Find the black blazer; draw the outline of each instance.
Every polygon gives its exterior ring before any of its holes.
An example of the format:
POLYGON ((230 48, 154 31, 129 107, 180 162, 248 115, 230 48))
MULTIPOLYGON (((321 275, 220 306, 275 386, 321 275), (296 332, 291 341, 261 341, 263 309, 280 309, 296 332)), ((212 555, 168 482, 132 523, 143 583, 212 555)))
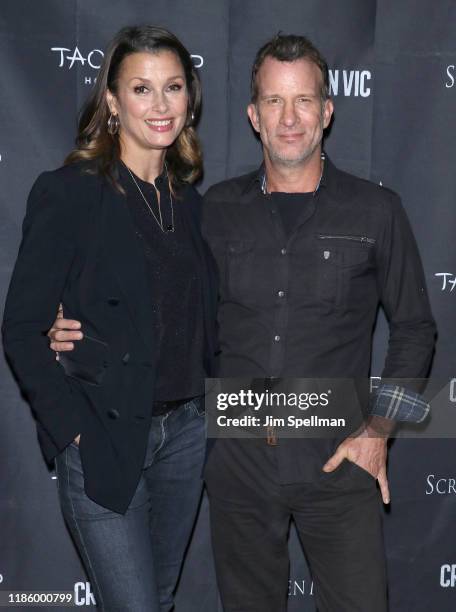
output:
MULTIPOLYGON (((145 259, 137 240, 124 197, 108 181, 97 174, 87 174, 87 164, 79 163, 41 174, 30 192, 23 228, 23 237, 7 297, 2 331, 5 351, 36 416, 39 440, 46 459, 50 461, 80 433, 80 452, 85 475, 85 492, 96 502, 117 512, 125 512, 137 486, 145 455, 154 391, 157 351, 154 335, 153 307, 154 293, 146 274, 145 259), (63 304, 65 317, 82 321, 83 340, 75 343, 75 350, 62 356, 62 364, 56 361, 46 334, 55 318, 59 302, 63 304)), ((204 289, 205 349, 205 365, 209 374, 213 374, 213 357, 216 350, 216 310, 217 288, 216 268, 210 252, 200 233, 201 198, 193 187, 183 186, 180 193, 182 209, 197 252, 204 289)))

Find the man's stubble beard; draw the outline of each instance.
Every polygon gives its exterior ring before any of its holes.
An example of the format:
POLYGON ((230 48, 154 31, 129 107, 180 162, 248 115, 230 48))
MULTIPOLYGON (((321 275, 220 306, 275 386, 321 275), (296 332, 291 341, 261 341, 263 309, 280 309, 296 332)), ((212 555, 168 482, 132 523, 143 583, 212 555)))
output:
POLYGON ((303 152, 300 156, 292 158, 288 158, 284 156, 280 155, 280 153, 272 149, 268 152, 270 160, 274 163, 288 168, 292 168, 301 165, 308 159, 312 156, 319 143, 312 150, 303 152))

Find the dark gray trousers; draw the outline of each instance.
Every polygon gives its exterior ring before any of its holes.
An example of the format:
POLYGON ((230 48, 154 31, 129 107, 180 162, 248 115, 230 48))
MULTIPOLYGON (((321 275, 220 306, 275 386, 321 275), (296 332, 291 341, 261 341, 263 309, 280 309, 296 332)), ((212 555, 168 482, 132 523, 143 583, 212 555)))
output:
POLYGON ((384 550, 381 523, 381 500, 374 478, 353 463, 344 461, 337 470, 311 483, 280 484, 277 460, 277 447, 267 445, 264 439, 231 440, 218 440, 209 456, 205 471, 205 477, 210 503, 211 528, 218 584, 225 612, 285 612, 287 608, 289 561, 287 544, 290 522, 294 520, 313 577, 315 602, 319 612, 384 612, 388 609, 384 550))

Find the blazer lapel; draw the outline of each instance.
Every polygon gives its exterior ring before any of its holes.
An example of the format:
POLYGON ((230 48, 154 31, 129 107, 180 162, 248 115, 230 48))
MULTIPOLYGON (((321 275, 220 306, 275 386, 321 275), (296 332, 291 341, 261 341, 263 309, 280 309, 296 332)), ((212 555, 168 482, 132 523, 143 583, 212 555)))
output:
POLYGON ((153 292, 148 280, 145 258, 138 240, 131 217, 127 208, 126 198, 105 180, 102 195, 102 235, 106 254, 111 264, 112 272, 116 277, 133 322, 144 344, 149 356, 153 355, 154 347, 154 325, 153 292))

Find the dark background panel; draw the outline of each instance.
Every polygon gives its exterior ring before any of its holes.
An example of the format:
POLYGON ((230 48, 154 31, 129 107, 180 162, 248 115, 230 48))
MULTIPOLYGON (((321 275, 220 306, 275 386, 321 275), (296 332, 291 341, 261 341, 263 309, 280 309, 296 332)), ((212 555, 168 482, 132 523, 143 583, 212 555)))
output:
MULTIPOLYGON (((430 298, 439 333, 432 373, 434 379, 443 381, 439 404, 449 392, 446 381, 455 376, 454 320, 455 294, 451 295, 449 283, 443 291, 443 280, 439 273, 448 272, 447 282, 456 277, 456 258, 453 243, 456 220, 453 140, 456 126, 454 115, 455 93, 451 67, 455 62, 454 25, 456 21, 456 6, 451 2, 427 3, 386 1, 378 4, 375 41, 375 63, 376 87, 374 99, 372 143, 372 179, 395 190, 401 195, 420 248, 430 298)), ((451 458, 455 449, 454 432, 448 431, 449 440, 395 440, 389 455, 389 474, 392 498, 391 508, 385 518, 385 538, 388 556, 388 572, 390 588, 390 605, 392 610, 451 610, 455 600, 454 588, 441 583, 446 565, 453 566, 456 547, 456 533, 449 515, 454 511, 455 497, 451 481, 455 474, 451 458)), ((380 373, 387 335, 385 320, 381 316, 377 330, 373 372, 380 373)), ((448 396, 447 405, 456 407, 448 396)))
MULTIPOLYGON (((69 82, 53 70, 55 58, 51 49, 55 44, 55 29, 49 25, 49 17, 46 11, 33 11, 31 19, 24 19, 25 11, 31 8, 31 3, 17 2, 5 2, 0 9, 0 49, 2 86, 0 91, 1 153, 2 157, 0 167, 2 186, 0 197, 2 227, 4 218, 9 227, 17 227, 23 215, 26 196, 36 175, 44 169, 54 167, 62 162, 62 155, 71 145, 74 136, 73 119, 77 111, 76 82, 69 82)), ((69 32, 74 39, 76 2, 62 2, 55 1, 46 3, 52 10, 57 27, 69 32)))
POLYGON ((453 0, 439 0, 435 2, 429 2, 418 0, 402 0, 398 2, 394 0, 382 0, 377 3, 378 8, 377 13, 376 50, 383 56, 394 58, 398 53, 426 57, 454 51, 455 44, 454 31, 456 16, 456 6, 453 0))
MULTIPOLYGON (((39 172, 59 166, 74 140, 77 114, 98 73, 99 60, 109 38, 123 25, 148 22, 171 28, 195 56, 204 87, 204 105, 199 131, 204 146, 206 174, 201 189, 226 177, 248 171, 257 165, 262 153, 246 118, 251 64, 257 48, 278 31, 309 35, 327 58, 334 84, 335 119, 325 147, 338 166, 400 192, 419 244, 440 337, 432 375, 443 383, 439 399, 456 410, 456 378, 455 344, 456 260, 453 237, 456 230, 456 156, 454 151, 456 78, 456 4, 451 0, 430 3, 425 0, 345 0, 301 0, 257 2, 250 0, 166 0, 147 1, 3 0, 0 9, 0 183, 0 301, 2 305, 19 242, 26 195, 39 172), (355 80, 364 72, 366 90, 355 95, 355 80)), ((80 605, 90 610, 87 580, 65 527, 57 503, 56 480, 44 464, 36 439, 33 419, 2 356, 0 356, 0 404, 2 419, 0 430, 0 589, 78 590, 80 605)), ((456 598, 456 580, 451 581, 452 567, 456 565, 454 437, 446 440, 396 440, 391 447, 389 463, 392 503, 384 518, 392 612, 453 611, 456 598)), ((210 545, 207 501, 204 497, 177 594, 177 612, 220 612, 210 545)), ((311 576, 293 528, 290 537, 289 612, 314 611, 311 576)), ((381 314, 376 330, 372 375, 381 373, 388 333, 386 321, 381 314)))
MULTIPOLYGON (((385 518, 385 541, 388 554, 388 576, 391 611, 402 611, 427 612, 432 609, 450 612, 454 607, 455 595, 453 586, 441 586, 442 565, 453 565, 456 539, 456 525, 453 519, 455 506, 454 482, 455 476, 451 458, 454 454, 455 445, 454 438, 449 440, 396 440, 389 452, 389 476, 392 502, 385 518)), ((448 572, 443 572, 446 579, 448 572)))
POLYGON ((455 359, 451 339, 454 328, 454 298, 456 289, 454 235, 456 223, 456 183, 454 146, 456 89, 455 85, 456 41, 451 34, 456 23, 456 5, 451 2, 440 2, 436 5, 412 2, 379 4, 376 34, 376 87, 372 141, 372 178, 395 190, 401 195, 419 245, 425 271, 427 286, 439 330, 438 344, 433 370, 433 376, 454 377, 455 359))

